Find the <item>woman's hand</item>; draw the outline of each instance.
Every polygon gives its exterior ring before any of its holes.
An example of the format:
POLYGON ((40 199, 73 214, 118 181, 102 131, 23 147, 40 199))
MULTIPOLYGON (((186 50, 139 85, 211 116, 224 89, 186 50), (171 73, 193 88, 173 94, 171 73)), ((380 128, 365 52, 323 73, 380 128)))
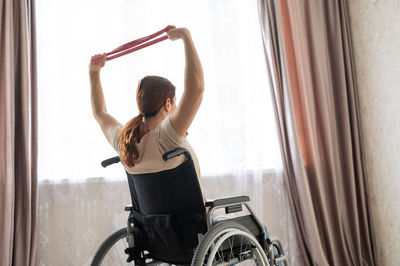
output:
POLYGON ((91 61, 89 67, 89 71, 92 72, 99 72, 101 68, 105 65, 106 59, 105 53, 104 55, 103 57, 98 59, 94 61, 93 60, 94 57, 98 57, 102 55, 98 54, 93 56, 92 55, 91 61))
POLYGON ((169 39, 172 40, 184 39, 188 37, 190 37, 190 33, 188 29, 186 28, 176 28, 175 26, 171 25, 169 27, 173 28, 166 32, 166 33, 169 39))

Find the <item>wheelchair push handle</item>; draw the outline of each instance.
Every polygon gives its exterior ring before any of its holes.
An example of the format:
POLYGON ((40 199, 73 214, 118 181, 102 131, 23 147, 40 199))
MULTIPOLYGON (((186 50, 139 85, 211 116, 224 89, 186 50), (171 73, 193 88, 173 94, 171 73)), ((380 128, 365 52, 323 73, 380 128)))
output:
POLYGON ((112 164, 119 163, 120 161, 120 157, 118 156, 114 157, 108 159, 101 162, 101 165, 105 168, 110 165, 112 164))
POLYGON ((182 154, 186 154, 185 155, 188 160, 190 160, 192 159, 191 155, 187 149, 183 148, 177 148, 173 150, 165 153, 162 156, 163 160, 166 161, 182 154))

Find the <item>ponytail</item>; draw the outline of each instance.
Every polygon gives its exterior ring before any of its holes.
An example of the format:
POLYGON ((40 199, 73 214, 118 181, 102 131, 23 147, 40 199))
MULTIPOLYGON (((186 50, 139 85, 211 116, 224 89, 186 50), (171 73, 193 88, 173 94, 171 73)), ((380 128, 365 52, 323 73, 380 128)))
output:
POLYGON ((125 124, 125 125, 120 131, 118 137, 118 141, 120 148, 120 158, 123 163, 127 166, 131 168, 135 165, 134 161, 138 159, 139 155, 135 144, 140 142, 141 139, 147 132, 146 128, 143 123, 142 119, 144 115, 140 114, 133 118, 125 124))
POLYGON ((168 79, 157 76, 146 76, 139 82, 136 93, 136 99, 140 114, 126 123, 119 133, 118 140, 120 151, 120 158, 123 164, 131 168, 135 166, 135 162, 139 157, 139 156, 136 144, 140 143, 142 137, 149 131, 143 122, 143 117, 149 118, 156 115, 165 103, 165 102, 169 97, 172 101, 175 95, 175 87, 168 79))

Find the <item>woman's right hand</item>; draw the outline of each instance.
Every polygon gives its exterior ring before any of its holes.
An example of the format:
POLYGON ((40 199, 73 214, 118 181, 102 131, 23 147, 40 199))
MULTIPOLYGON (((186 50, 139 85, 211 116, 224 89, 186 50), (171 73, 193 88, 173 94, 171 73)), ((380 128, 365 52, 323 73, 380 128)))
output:
POLYGON ((186 28, 176 28, 176 27, 172 25, 168 26, 171 28, 170 30, 166 32, 167 35, 170 40, 173 40, 184 39, 189 36, 190 36, 190 33, 188 29, 186 28))

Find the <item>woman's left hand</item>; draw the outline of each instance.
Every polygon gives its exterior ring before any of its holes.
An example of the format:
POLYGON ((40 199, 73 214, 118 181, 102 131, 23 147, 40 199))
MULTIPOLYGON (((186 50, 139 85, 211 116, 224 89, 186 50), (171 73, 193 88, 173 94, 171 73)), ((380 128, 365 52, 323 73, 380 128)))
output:
POLYGON ((100 71, 100 70, 105 64, 106 60, 106 56, 107 55, 103 54, 104 56, 103 57, 98 59, 94 61, 92 61, 93 58, 95 57, 102 56, 99 54, 92 56, 91 60, 89 67, 90 72, 96 72, 100 71))

